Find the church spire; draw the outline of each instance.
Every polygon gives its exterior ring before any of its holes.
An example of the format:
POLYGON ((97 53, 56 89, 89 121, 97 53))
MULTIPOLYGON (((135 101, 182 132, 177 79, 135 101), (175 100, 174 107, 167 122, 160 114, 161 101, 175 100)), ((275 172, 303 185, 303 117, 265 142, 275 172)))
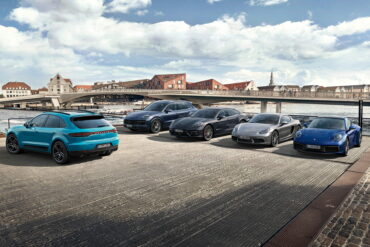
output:
POLYGON ((273 86, 276 84, 274 82, 273 71, 271 71, 270 80, 269 86, 273 86))

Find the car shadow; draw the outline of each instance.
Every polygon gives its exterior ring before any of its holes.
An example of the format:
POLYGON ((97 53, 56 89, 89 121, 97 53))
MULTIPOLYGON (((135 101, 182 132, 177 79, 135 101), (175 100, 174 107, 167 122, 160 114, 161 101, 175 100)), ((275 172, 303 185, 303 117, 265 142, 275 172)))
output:
POLYGON ((19 154, 9 154, 5 147, 0 147, 0 155, 1 165, 15 166, 36 167, 50 167, 67 166, 76 165, 84 163, 103 158, 103 157, 95 155, 80 157, 72 157, 69 163, 63 165, 59 165, 54 162, 50 154, 45 153, 41 153, 27 150, 19 154))
POLYGON ((284 156, 300 158, 305 158, 321 160, 328 160, 343 163, 348 163, 339 159, 345 157, 335 154, 321 154, 305 152, 301 152, 294 149, 292 141, 290 140, 282 142, 276 147, 272 147, 265 145, 259 145, 247 144, 237 143, 230 138, 224 138, 210 144, 212 145, 224 148, 237 149, 247 149, 267 153, 272 153, 284 156))
POLYGON ((146 138, 153 141, 164 142, 202 142, 204 141, 200 138, 190 137, 182 137, 178 138, 174 136, 172 136, 167 130, 167 132, 165 131, 158 134, 150 136, 149 136, 146 138))

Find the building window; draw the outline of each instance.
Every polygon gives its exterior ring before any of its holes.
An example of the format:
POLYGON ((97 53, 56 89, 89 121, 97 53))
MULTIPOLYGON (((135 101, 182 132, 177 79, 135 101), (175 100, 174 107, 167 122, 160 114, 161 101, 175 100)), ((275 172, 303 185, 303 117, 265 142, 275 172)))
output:
POLYGON ((167 86, 169 87, 167 88, 173 88, 173 85, 171 84, 167 86))
POLYGON ((182 84, 182 81, 180 80, 177 81, 178 84, 182 84))

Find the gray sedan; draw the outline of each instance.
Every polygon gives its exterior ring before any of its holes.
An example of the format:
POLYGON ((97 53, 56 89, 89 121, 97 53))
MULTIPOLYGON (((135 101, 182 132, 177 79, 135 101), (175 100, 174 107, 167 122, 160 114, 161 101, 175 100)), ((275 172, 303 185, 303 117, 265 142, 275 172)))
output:
POLYGON ((277 146, 279 142, 287 140, 294 138, 295 134, 301 127, 300 121, 296 120, 291 117, 287 115, 279 114, 265 114, 258 114, 256 115, 246 123, 239 124, 234 127, 232 134, 232 140, 233 140, 239 143, 257 144, 261 144, 273 146, 277 146))

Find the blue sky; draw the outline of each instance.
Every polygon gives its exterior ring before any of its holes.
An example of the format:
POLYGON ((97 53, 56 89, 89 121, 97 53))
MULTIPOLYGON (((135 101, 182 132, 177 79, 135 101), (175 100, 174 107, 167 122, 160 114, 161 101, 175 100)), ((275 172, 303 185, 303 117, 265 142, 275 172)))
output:
POLYGON ((189 82, 211 78, 227 83, 238 81, 253 80, 259 85, 267 85, 270 71, 274 70, 276 80, 280 83, 304 85, 310 84, 335 85, 368 83, 370 63, 368 58, 370 54, 370 2, 365 0, 217 0, 87 0, 1 0, 0 6, 0 84, 10 81, 25 81, 35 88, 44 86, 57 71, 77 84, 87 84, 99 81, 149 78, 158 73, 187 73, 189 82))

